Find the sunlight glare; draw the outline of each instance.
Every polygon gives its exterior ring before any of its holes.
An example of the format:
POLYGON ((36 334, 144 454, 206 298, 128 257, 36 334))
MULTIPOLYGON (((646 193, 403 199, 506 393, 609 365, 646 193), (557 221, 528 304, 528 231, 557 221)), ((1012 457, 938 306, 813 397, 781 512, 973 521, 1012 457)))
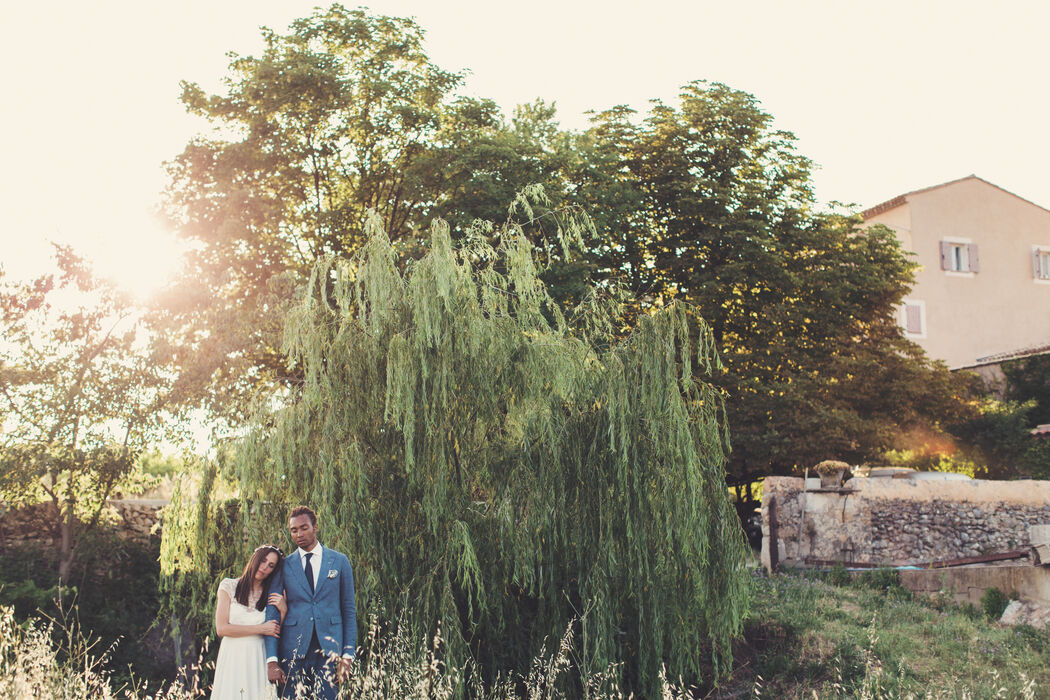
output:
POLYGON ((118 287, 132 295, 139 302, 145 302, 173 279, 181 264, 183 251, 173 233, 163 230, 158 226, 140 229, 138 235, 114 236, 105 241, 99 248, 88 253, 97 274, 114 282, 118 287))

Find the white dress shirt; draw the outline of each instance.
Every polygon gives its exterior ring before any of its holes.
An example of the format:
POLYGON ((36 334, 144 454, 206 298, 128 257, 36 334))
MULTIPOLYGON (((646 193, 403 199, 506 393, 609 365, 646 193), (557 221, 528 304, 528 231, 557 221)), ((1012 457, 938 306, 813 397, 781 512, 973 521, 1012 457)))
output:
POLYGON ((319 542, 316 542, 314 548, 308 552, 301 547, 296 550, 300 557, 305 575, 307 565, 306 554, 312 554, 309 564, 312 570, 315 591, 319 580, 321 561, 323 548, 319 542))

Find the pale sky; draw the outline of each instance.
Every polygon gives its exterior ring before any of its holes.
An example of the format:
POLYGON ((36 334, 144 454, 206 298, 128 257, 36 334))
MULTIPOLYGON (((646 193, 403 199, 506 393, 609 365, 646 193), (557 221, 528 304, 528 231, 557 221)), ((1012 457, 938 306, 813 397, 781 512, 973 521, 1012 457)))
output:
MULTIPOLYGON (((799 151, 818 163, 815 180, 817 198, 870 206, 902 193, 974 173, 1044 207, 1050 207, 1050 79, 1050 2, 789 0, 717 2, 531 0, 519 3, 472 0, 379 0, 366 5, 375 13, 415 17, 427 32, 427 51, 437 64, 448 70, 470 69, 464 93, 493 98, 506 110, 539 97, 557 103, 563 128, 584 128, 587 111, 625 103, 643 111, 652 97, 672 101, 680 85, 697 78, 723 82, 756 95, 779 128, 796 133, 799 151)), ((260 51, 259 25, 282 29, 320 3, 295 0, 129 0, 34 3, 3 0, 0 10, 0 76, 4 82, 0 158, 0 263, 13 278, 41 272, 48 263, 48 240, 71 244, 124 285, 143 291, 163 279, 175 257, 171 235, 152 216, 165 181, 162 163, 178 154, 202 124, 186 115, 178 100, 181 78, 218 88, 227 66, 226 51, 248 54, 260 51)))

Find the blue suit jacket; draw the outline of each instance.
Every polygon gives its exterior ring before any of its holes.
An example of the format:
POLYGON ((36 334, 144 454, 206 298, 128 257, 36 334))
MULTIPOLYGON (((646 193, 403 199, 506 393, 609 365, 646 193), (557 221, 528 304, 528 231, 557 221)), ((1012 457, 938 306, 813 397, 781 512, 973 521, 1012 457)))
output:
MULTIPOLYGON (((341 553, 323 546, 318 577, 314 590, 310 592, 303 568, 302 559, 297 551, 286 558, 281 569, 275 576, 269 588, 272 593, 284 591, 288 608, 279 639, 269 636, 264 637, 267 658, 276 657, 283 662, 305 656, 315 630, 323 653, 331 655, 356 655, 357 628, 353 573, 349 559, 341 553)), ((273 605, 267 605, 266 620, 280 620, 279 612, 273 605)))

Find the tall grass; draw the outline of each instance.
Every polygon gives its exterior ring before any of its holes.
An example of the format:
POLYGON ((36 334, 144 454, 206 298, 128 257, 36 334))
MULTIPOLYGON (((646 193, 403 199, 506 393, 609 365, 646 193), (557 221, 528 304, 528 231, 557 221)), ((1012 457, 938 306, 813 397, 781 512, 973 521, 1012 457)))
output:
MULTIPOLYGON (((428 644, 413 639, 399 627, 386 635, 381 634, 373 619, 366 641, 365 652, 351 680, 340 687, 340 700, 370 700, 378 698, 404 698, 410 700, 449 700, 463 693, 478 700, 561 700, 568 697, 602 700, 625 697, 613 685, 613 668, 583 679, 573 672, 573 639, 570 627, 557 646, 541 652, 533 661, 527 675, 502 677, 491 687, 484 688, 467 670, 449 667, 443 662, 443 641, 439 632, 428 644)), ((105 667, 107 653, 81 637, 76 630, 56 630, 54 625, 31 621, 18 624, 10 607, 0 607, 0 700, 24 700, 44 698, 71 700, 194 700, 208 695, 208 689, 198 688, 190 677, 150 693, 132 682, 116 685, 105 667)), ((690 695, 664 680, 662 692, 663 700, 685 700, 690 695)))
MULTIPOLYGON (((754 579, 755 608, 746 633, 735 652, 738 662, 730 677, 715 688, 686 689, 663 678, 659 700, 682 700, 700 697, 715 700, 742 699, 980 700, 984 698, 1031 700, 1043 696, 1050 678, 1050 633, 1023 626, 1011 629, 996 626, 975 610, 956 605, 949 599, 914 598, 880 573, 841 586, 790 575, 754 579)), ((527 673, 501 677, 484 688, 470 669, 446 666, 444 644, 440 633, 430 640, 413 637, 404 625, 382 630, 373 618, 354 677, 341 688, 341 700, 388 698, 449 700, 460 695, 478 700, 612 700, 626 697, 616 685, 619 669, 611 667, 590 675, 581 674, 575 664, 575 643, 571 629, 536 655, 527 673)), ((63 700, 193 700, 207 696, 208 689, 194 686, 193 677, 153 690, 115 680, 105 669, 109 650, 85 640, 76 628, 63 629, 59 623, 17 622, 11 608, 0 607, 0 700, 52 698, 63 700)))

